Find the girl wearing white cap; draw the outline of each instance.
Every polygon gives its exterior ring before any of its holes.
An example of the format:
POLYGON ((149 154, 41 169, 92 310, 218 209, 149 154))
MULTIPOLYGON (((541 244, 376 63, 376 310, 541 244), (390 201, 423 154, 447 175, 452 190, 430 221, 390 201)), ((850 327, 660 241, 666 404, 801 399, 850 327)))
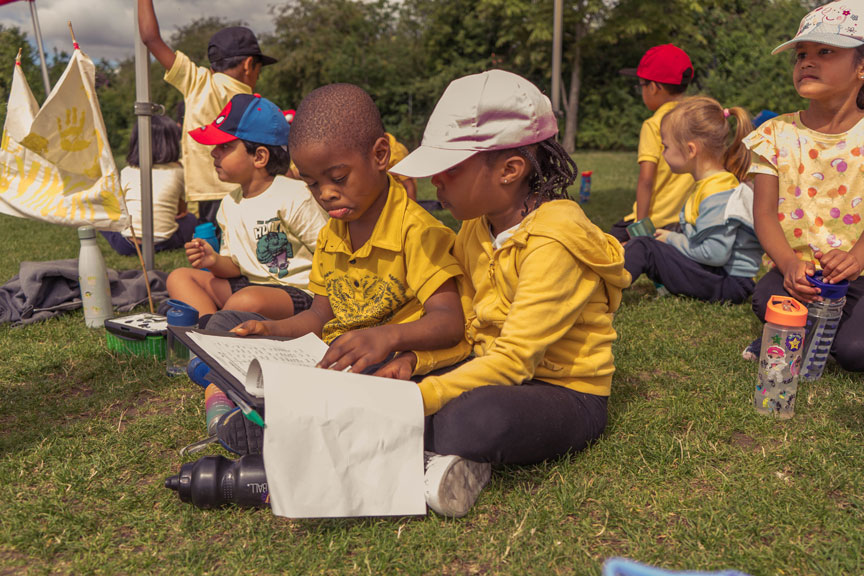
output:
MULTIPOLYGON (((839 365, 849 371, 864 372, 864 305, 858 304, 864 293, 864 212, 861 176, 864 171, 864 0, 842 0, 821 6, 805 16, 795 37, 774 49, 773 54, 789 49, 795 50, 793 81, 798 94, 809 101, 808 109, 774 118, 764 123, 743 141, 754 154, 750 172, 755 174, 754 219, 758 238, 774 266, 757 284, 753 297, 753 309, 763 321, 768 299, 775 294, 788 294, 805 303, 820 300, 820 291, 807 280, 820 268, 829 284, 849 280, 846 302, 832 351, 839 365)), ((757 338, 744 352, 745 359, 757 358, 761 344, 757 338)))
POLYGON ((576 166, 556 140, 557 122, 548 99, 532 83, 510 72, 494 70, 458 79, 447 88, 429 119, 421 146, 391 170, 409 177, 431 177, 442 205, 463 223, 453 251, 465 270, 462 295, 467 323, 465 342, 453 350, 404 353, 382 370, 387 376, 407 378, 471 357, 447 371, 438 371, 418 381, 426 411, 427 501, 432 509, 449 516, 465 515, 490 476, 490 464, 531 464, 581 450, 604 431, 614 366, 611 346, 616 337, 611 319, 631 278, 624 268, 621 244, 592 224, 566 191, 576 178, 576 166))

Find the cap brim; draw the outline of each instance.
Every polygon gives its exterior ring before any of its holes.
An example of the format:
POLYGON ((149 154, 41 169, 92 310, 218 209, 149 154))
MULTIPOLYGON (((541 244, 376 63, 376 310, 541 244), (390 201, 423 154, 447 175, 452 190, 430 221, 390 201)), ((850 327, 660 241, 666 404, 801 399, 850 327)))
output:
POLYGON ((262 54, 262 55, 259 56, 261 60, 262 64, 262 66, 265 66, 274 64, 279 61, 275 58, 268 56, 262 54))
POLYGON ((620 69, 619 72, 620 75, 631 77, 638 77, 637 70, 636 68, 627 68, 623 69, 620 69))
POLYGON ((189 135, 197 142, 206 145, 217 145, 226 143, 237 139, 237 137, 220 130, 211 125, 208 125, 189 131, 189 135))
POLYGON ((836 34, 818 33, 813 33, 796 37, 776 47, 771 53, 773 55, 786 50, 798 43, 803 42, 810 42, 843 48, 855 48, 864 45, 864 42, 851 37, 836 34))
POLYGON ((391 168, 389 172, 413 178, 423 178, 432 176, 455 166, 480 152, 473 150, 455 150, 436 148, 422 145, 391 168))

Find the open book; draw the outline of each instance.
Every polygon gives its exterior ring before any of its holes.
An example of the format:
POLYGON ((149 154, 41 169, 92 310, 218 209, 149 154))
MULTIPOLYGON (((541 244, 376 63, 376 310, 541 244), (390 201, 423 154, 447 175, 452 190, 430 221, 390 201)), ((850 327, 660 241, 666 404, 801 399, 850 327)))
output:
POLYGON ((418 387, 411 382, 315 368, 328 349, 327 345, 313 334, 290 340, 254 337, 242 337, 181 327, 170 326, 169 331, 184 343, 210 367, 214 383, 228 393, 227 388, 260 411, 267 399, 263 453, 271 505, 274 514, 293 518, 316 517, 339 517, 425 514, 423 467, 424 418, 422 397, 418 387))
POLYGON ((171 326, 170 331, 215 372, 217 383, 227 385, 247 402, 260 408, 264 394, 264 383, 259 370, 254 378, 247 378, 251 361, 256 359, 260 362, 273 362, 288 365, 314 367, 321 359, 329 347, 313 333, 295 339, 289 339, 253 337, 241 337, 227 333, 171 326))

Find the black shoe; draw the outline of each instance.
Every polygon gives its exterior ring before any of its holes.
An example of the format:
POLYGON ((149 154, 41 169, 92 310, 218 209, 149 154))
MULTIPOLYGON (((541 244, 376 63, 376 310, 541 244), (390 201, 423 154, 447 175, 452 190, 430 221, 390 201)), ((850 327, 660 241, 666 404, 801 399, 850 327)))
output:
POLYGON ((264 429, 246 418, 241 410, 238 408, 221 416, 217 426, 216 434, 221 445, 231 452, 241 455, 263 453, 264 429))

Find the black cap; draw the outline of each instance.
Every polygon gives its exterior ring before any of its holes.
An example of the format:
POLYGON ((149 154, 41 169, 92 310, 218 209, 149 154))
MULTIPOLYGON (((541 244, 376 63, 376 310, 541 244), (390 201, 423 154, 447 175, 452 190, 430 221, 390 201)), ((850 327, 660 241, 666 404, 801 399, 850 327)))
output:
POLYGON ((218 62, 227 58, 242 56, 258 56, 265 66, 277 62, 276 59, 262 54, 257 40, 253 32, 248 27, 226 27, 213 34, 208 45, 208 57, 211 64, 218 62))

